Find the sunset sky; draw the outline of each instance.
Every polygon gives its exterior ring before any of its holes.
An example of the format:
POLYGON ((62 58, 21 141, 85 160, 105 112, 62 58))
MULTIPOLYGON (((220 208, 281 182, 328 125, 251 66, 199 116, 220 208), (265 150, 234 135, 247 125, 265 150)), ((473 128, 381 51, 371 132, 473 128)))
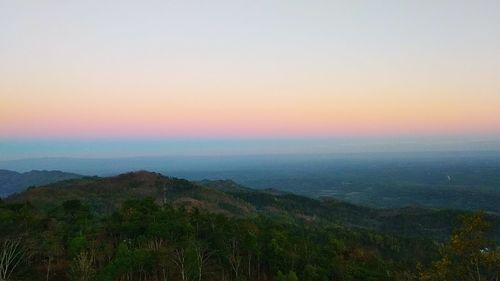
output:
MULTIPOLYGON (((56 148, 58 141, 112 140, 233 139, 304 139, 367 138, 463 138, 480 141, 500 136, 500 1, 308 1, 27 1, 0 0, 0 144, 6 154, 13 147, 22 152, 24 144, 42 140, 56 148)), ((30 155, 10 153, 10 158, 30 155)))

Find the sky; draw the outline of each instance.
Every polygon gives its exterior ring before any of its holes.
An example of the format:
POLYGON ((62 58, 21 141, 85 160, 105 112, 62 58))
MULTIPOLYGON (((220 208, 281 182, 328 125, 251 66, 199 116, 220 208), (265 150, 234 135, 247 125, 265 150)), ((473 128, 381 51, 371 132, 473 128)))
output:
POLYGON ((176 153, 180 142, 184 153, 226 153, 228 140, 232 152, 321 152, 342 150, 338 143, 356 141, 359 149, 370 150, 383 139, 385 149, 444 148, 443 143, 455 142, 457 148, 480 149, 500 148, 494 145, 482 146, 485 142, 496 143, 500 135, 500 1, 426 1, 305 1, 91 1, 0 0, 0 159, 45 156, 103 155, 117 143, 120 148, 114 155, 176 153), (151 145, 157 149, 144 150, 143 145, 151 145))

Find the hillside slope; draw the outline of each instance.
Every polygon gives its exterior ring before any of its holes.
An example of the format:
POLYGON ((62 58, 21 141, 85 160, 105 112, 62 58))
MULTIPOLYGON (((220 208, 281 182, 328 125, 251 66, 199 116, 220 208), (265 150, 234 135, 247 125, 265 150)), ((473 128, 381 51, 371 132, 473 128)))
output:
MULTIPOLYGON (((255 216, 259 215, 276 216, 286 219, 321 222, 356 228, 367 229, 415 237, 431 237, 435 239, 442 239, 448 236, 455 225, 459 216, 465 213, 464 211, 411 208, 389 209, 376 209, 358 206, 333 199, 318 200, 293 194, 266 190, 255 190, 244 187, 228 180, 191 182, 186 180, 162 176, 162 174, 140 171, 107 178, 90 177, 65 181, 40 187, 31 188, 24 192, 10 197, 6 201, 13 203, 29 202, 36 206, 44 208, 53 208, 68 200, 79 200, 89 205, 95 213, 108 214, 119 208, 124 201, 132 199, 151 198, 158 204, 168 203, 178 207, 196 208, 232 216, 255 216)), ((500 238, 500 217, 493 215, 488 215, 493 224, 493 233, 500 238)))
POLYGON ((33 205, 46 208, 54 207, 67 200, 79 200, 87 204, 97 213, 109 213, 119 208, 126 200, 146 198, 153 198, 157 204, 170 203, 176 206, 195 207, 212 212, 230 214, 245 215, 253 211, 253 207, 243 201, 223 192, 181 179, 167 177, 154 173, 139 171, 106 178, 93 177, 71 180, 29 189, 22 193, 11 196, 6 200, 17 203, 29 201, 33 205))

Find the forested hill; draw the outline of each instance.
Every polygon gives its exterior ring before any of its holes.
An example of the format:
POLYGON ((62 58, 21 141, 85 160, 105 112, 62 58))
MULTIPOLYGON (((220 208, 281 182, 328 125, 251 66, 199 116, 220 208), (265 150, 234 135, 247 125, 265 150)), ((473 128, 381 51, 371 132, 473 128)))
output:
MULTIPOLYGON (((151 198, 158 206, 167 203, 175 207, 194 208, 225 215, 243 217, 254 217, 261 214, 308 221, 333 223, 349 227, 367 229, 415 237, 431 237, 435 239, 442 239, 448 236, 457 222, 457 218, 466 212, 462 211, 413 208, 377 209, 358 206, 330 198, 319 200, 274 190, 256 190, 247 188, 229 180, 191 182, 183 179, 168 177, 155 173, 139 171, 106 178, 96 177, 89 177, 64 181, 39 187, 33 187, 22 193, 11 196, 5 201, 13 203, 28 202, 34 206, 49 210, 68 200, 79 200, 88 206, 93 213, 100 215, 115 212, 126 200, 151 198)), ((493 228, 494 234, 500 237, 500 216, 488 215, 489 220, 494 221, 493 228)))
POLYGON ((35 186, 48 184, 64 180, 79 178, 83 177, 77 174, 69 173, 58 171, 47 171, 33 170, 29 172, 19 173, 14 171, 4 170, 0 170, 0 197, 5 197, 13 193, 19 192, 23 191, 30 186, 35 186))
POLYGON ((484 280, 494 280, 500 276, 500 250, 494 242, 499 236, 499 217, 491 215, 444 210, 429 210, 409 208, 397 209, 370 209, 335 200, 317 200, 273 190, 255 191, 228 180, 194 182, 141 171, 107 178, 89 177, 64 181, 39 187, 34 187, 0 201, 0 270, 0 280, 103 281, 362 281, 392 280, 425 281, 460 280, 472 274, 484 280), (453 239, 448 239, 453 230, 453 239))

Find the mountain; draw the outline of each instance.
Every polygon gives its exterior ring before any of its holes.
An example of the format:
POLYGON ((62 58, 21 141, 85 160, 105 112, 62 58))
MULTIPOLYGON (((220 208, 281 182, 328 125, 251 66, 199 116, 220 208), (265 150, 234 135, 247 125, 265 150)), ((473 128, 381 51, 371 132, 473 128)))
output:
POLYGON ((145 198, 153 198, 158 205, 167 202, 176 206, 195 207, 213 212, 230 214, 247 214, 251 212, 252 206, 221 191, 203 186, 199 184, 182 179, 167 177, 152 172, 138 171, 140 172, 127 173, 112 177, 101 178, 97 177, 88 177, 60 182, 39 187, 30 188, 22 193, 13 195, 6 200, 10 202, 24 202, 29 201, 32 205, 48 208, 54 207, 67 200, 80 200, 86 203, 97 213, 109 213, 119 208, 126 200, 145 198))
POLYGON ((473 210, 483 210, 500 214, 500 152, 496 151, 470 152, 464 151, 445 151, 441 152, 401 153, 350 153, 311 155, 251 155, 229 156, 180 156, 92 159, 64 158, 49 158, 0 161, 0 169, 10 169, 18 171, 28 171, 34 169, 61 170, 78 174, 108 176, 135 170, 144 169, 194 181, 230 179, 241 185, 257 189, 271 188, 316 198, 329 196, 358 205, 380 208, 400 208, 410 206, 429 208, 473 210))
POLYGON ((494 214, 472 213, 464 211, 412 208, 378 209, 358 206, 331 198, 315 199, 272 189, 256 190, 248 188, 230 180, 203 180, 195 182, 144 171, 137 171, 110 177, 84 177, 30 188, 0 201, 0 249, 6 249, 14 253, 17 268, 6 265, 13 274, 12 280, 102 281, 137 280, 151 281, 164 280, 184 281, 188 280, 315 281, 339 280, 343 281, 366 280, 378 281, 421 280, 443 280, 441 276, 461 275, 473 255, 478 260, 473 272, 483 280, 495 280, 499 275, 500 248, 494 242, 500 240, 500 218, 494 214), (453 239, 449 239, 453 229, 453 239))
MULTIPOLYGON (((240 185, 230 180, 205 180, 194 182, 144 171, 138 171, 111 177, 88 177, 49 184, 44 186, 30 188, 24 192, 10 196, 6 201, 13 203, 29 202, 35 206, 47 209, 54 208, 67 200, 79 200, 88 205, 97 214, 109 214, 116 210, 127 200, 150 198, 158 205, 167 203, 177 207, 196 208, 211 212, 232 216, 247 217, 262 215, 296 219, 307 221, 331 223, 356 228, 380 231, 415 237, 431 237, 441 239, 449 235, 459 216, 466 213, 466 211, 413 208, 378 209, 358 206, 331 198, 315 199, 270 189, 266 190, 255 190, 240 185)), ((489 219, 494 221, 494 233, 500 237, 500 217, 489 214, 489 219)))
POLYGON ((47 171, 33 170, 29 172, 19 173, 14 171, 4 170, 0 170, 0 197, 4 197, 9 195, 13 193, 20 192, 24 190, 30 186, 43 185, 66 180, 80 178, 83 176, 77 174, 69 173, 58 171, 47 171))

